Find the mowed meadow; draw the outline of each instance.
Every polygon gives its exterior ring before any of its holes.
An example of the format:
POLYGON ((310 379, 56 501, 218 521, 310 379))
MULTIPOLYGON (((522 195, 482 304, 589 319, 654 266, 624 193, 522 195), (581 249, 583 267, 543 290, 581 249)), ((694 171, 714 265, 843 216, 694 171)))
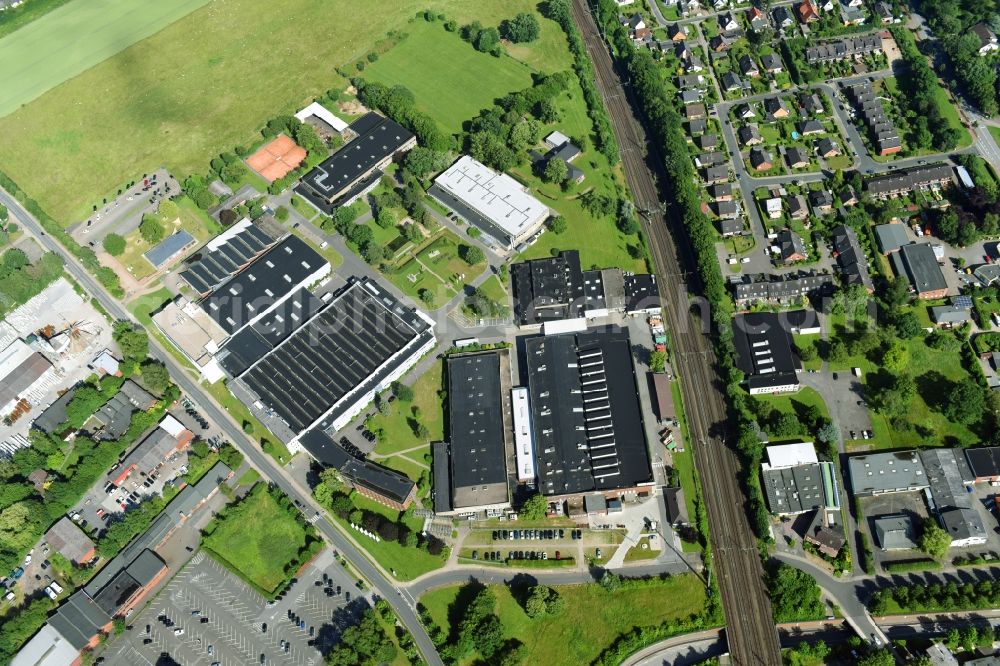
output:
MULTIPOLYGON (((431 9, 463 23, 478 19, 485 25, 495 25, 521 11, 537 11, 534 0, 487 1, 459 0, 400 0, 359 4, 345 0, 212 0, 153 35, 121 51, 53 89, 0 120, 0 168, 65 226, 85 216, 92 206, 127 181, 162 165, 180 177, 205 170, 212 156, 255 138, 259 126, 276 115, 294 112, 318 94, 347 84, 335 68, 356 61, 390 30, 404 30, 418 10, 431 9)), ((564 36, 554 22, 542 20, 543 36, 537 43, 511 49, 513 55, 530 66, 545 71, 568 67, 569 57, 564 36)))

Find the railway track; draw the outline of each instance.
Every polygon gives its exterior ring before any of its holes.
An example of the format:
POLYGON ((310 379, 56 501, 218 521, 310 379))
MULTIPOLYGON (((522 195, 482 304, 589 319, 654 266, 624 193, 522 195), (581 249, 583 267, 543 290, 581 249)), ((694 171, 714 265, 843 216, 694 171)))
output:
POLYGON ((651 145, 632 100, 615 67, 609 51, 584 0, 573 0, 573 18, 581 31, 594 67, 596 83, 608 110, 620 150, 625 177, 643 217, 657 271, 666 319, 672 333, 675 369, 680 378, 709 522, 717 581, 727 620, 727 640, 733 663, 743 666, 774 666, 781 663, 779 641, 763 579, 763 572, 755 538, 750 529, 746 511, 747 499, 740 482, 740 464, 733 449, 725 443, 732 438, 720 379, 715 370, 716 361, 708 334, 711 312, 703 311, 704 321, 692 314, 687 267, 696 266, 689 240, 676 214, 667 217, 655 179, 665 177, 658 149, 651 145))

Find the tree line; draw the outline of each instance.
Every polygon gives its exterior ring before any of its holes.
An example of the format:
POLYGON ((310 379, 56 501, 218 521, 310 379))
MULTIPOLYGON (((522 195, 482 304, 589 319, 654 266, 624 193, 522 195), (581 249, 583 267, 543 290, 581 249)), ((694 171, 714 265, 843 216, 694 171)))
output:
POLYGON ((901 54, 905 67, 902 74, 897 77, 902 95, 896 96, 896 101, 905 108, 909 127, 907 143, 911 150, 932 149, 937 152, 944 152, 956 147, 961 137, 961 131, 952 125, 943 114, 939 95, 943 93, 936 74, 931 68, 926 58, 920 51, 911 33, 905 27, 893 26, 891 31, 901 54))
POLYGON ((987 578, 986 580, 961 584, 954 581, 943 583, 935 582, 931 583, 921 582, 909 584, 898 584, 884 588, 874 593, 868 603, 868 607, 873 615, 884 615, 897 609, 902 613, 923 612, 946 612, 1000 607, 1000 583, 987 578))

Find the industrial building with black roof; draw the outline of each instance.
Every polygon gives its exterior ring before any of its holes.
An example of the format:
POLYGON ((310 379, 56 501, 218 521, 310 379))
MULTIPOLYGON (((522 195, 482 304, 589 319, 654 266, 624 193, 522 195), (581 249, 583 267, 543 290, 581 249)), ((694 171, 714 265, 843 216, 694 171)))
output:
POLYGON ((262 227, 246 219, 234 224, 228 229, 208 242, 187 260, 185 269, 178 275, 198 294, 202 296, 209 294, 247 266, 263 252, 275 243, 278 239, 262 227))
POLYGON ((243 327, 255 321, 294 291, 325 276, 330 270, 330 264, 299 237, 292 235, 271 248, 254 262, 214 291, 200 302, 202 309, 229 335, 235 334, 243 327))
MULTIPOLYGON (((420 312, 403 306, 389 293, 369 279, 351 282, 316 314, 243 370, 232 384, 235 393, 279 436, 291 444, 304 432, 313 428, 338 429, 364 408, 377 392, 399 377, 435 344, 433 322, 420 312)), ((252 359, 241 356, 240 367, 252 359)))
POLYGON ((354 457, 326 432, 319 429, 312 429, 301 437, 301 444, 310 455, 323 465, 338 470, 345 483, 366 497, 399 510, 405 510, 412 502, 416 493, 416 485, 408 477, 370 461, 354 457))
POLYGON ((348 205, 378 184, 385 169, 398 153, 408 150, 416 145, 416 138, 411 132, 392 120, 371 112, 351 124, 348 129, 357 136, 305 175, 296 190, 328 214, 334 206, 348 205))
POLYGON ((615 327, 578 333, 529 338, 524 341, 537 465, 538 489, 547 496, 560 496, 594 492, 612 493, 628 489, 642 492, 653 483, 653 478, 628 333, 615 327))
MULTIPOLYGON (((446 465, 450 510, 468 512, 509 506, 507 454, 509 420, 503 398, 510 391, 509 366, 505 350, 453 355, 447 359, 447 380, 449 427, 449 444, 446 458, 434 457, 435 479, 446 476, 439 468, 446 465)), ((439 487, 435 490, 437 498, 444 489, 439 487)))
POLYGON ((737 315, 734 320, 734 342, 737 354, 737 366, 745 375, 750 394, 759 394, 794 391, 798 390, 799 382, 796 372, 801 366, 794 352, 791 334, 778 314, 761 312, 737 315))

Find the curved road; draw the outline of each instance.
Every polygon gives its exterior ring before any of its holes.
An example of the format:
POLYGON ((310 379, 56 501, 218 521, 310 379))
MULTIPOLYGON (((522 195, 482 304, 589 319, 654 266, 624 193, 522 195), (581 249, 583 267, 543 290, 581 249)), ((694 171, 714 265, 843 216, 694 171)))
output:
MULTIPOLYGON (((443 666, 441 659, 416 614, 414 600, 407 597, 371 563, 365 555, 325 518, 307 490, 301 487, 269 456, 247 439, 241 428, 189 375, 187 371, 160 344, 154 336, 150 336, 150 356, 164 363, 173 379, 182 391, 197 402, 206 415, 224 431, 231 441, 262 474, 265 478, 273 482, 294 500, 318 513, 317 527, 332 546, 342 553, 371 585, 373 590, 391 604, 402 622, 411 633, 424 659, 432 666, 443 666)), ((36 237, 45 249, 60 255, 65 264, 66 271, 115 318, 135 321, 129 312, 115 299, 110 296, 97 281, 78 264, 75 257, 45 232, 38 220, 5 190, 0 189, 0 200, 36 237)))

